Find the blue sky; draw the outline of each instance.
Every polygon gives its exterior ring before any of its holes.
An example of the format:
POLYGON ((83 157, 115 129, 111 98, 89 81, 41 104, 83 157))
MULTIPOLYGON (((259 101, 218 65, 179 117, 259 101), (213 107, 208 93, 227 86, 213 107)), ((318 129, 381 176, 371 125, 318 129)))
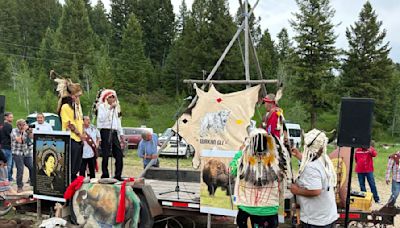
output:
MULTIPOLYGON (((294 18, 293 17, 292 13, 298 10, 295 0, 260 0, 259 4, 255 11, 255 15, 261 17, 261 26, 263 30, 268 29, 274 39, 276 39, 276 35, 284 26, 289 30, 289 34, 292 38, 293 32, 289 25, 289 20, 294 18)), ((387 32, 386 41, 389 41, 392 49, 389 56, 396 62, 400 62, 400 19, 399 21, 400 7, 399 0, 370 0, 371 3, 378 16, 378 19, 383 22, 382 28, 385 28, 387 32)), ((338 36, 336 43, 336 47, 346 49, 348 44, 345 35, 346 28, 354 24, 354 22, 358 20, 358 16, 361 9, 366 0, 331 0, 331 6, 337 11, 333 20, 334 24, 339 24, 335 29, 335 31, 338 36)), ((228 0, 231 14, 235 14, 239 5, 238 0, 228 0)), ((176 14, 182 1, 183 0, 171 0, 176 14)), ((107 10, 110 9, 110 0, 102 0, 107 10)), ((185 0, 189 10, 194 0, 185 0)), ((257 0, 249 0, 250 4, 254 4, 257 0)), ((95 3, 98 0, 91 0, 95 3)))

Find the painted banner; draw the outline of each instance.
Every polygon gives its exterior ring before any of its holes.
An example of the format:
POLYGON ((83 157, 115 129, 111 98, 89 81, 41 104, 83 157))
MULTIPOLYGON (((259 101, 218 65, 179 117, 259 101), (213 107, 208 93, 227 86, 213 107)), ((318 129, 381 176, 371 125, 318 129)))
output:
POLYGON ((35 177, 34 184, 34 197, 40 199, 50 200, 54 201, 65 202, 63 195, 70 182, 70 169, 69 162, 70 140, 70 133, 68 132, 54 131, 50 133, 40 133, 34 132, 33 163, 33 169, 35 177))
POLYGON ((259 95, 260 86, 255 86, 241 91, 225 94, 218 92, 212 84, 207 92, 196 87, 198 99, 190 114, 183 114, 179 120, 179 134, 190 144, 195 148, 195 155, 193 159, 193 166, 202 170, 202 176, 200 205, 200 212, 207 213, 232 216, 236 215, 235 207, 232 204, 230 187, 234 185, 228 171, 229 163, 245 140, 248 135, 247 129, 254 114, 255 108, 259 95))

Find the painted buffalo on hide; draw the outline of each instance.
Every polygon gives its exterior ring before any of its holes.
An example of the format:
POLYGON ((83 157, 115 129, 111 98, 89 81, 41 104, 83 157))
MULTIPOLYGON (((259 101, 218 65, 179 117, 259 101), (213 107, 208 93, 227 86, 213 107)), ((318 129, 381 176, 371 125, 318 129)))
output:
POLYGON ((130 187, 126 187, 125 202, 125 222, 122 224, 116 224, 116 217, 118 208, 120 189, 121 185, 85 183, 74 195, 73 200, 73 211, 76 217, 78 224, 83 225, 83 227, 130 227, 134 228, 138 227, 140 211, 140 200, 130 187))
POLYGON ((203 182, 208 186, 208 191, 210 196, 214 196, 217 187, 221 187, 222 190, 226 190, 226 195, 231 195, 233 194, 234 184, 234 178, 231 176, 229 176, 227 168, 225 164, 219 160, 217 159, 211 159, 204 165, 202 175, 203 182), (229 179, 230 177, 231 188, 229 188, 229 179))

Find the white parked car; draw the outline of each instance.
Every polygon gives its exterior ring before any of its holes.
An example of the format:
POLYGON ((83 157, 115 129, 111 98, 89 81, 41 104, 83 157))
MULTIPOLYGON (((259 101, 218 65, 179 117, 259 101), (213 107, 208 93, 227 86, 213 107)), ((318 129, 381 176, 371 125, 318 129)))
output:
POLYGON ((173 135, 170 139, 165 148, 161 151, 159 151, 159 154, 162 155, 172 156, 176 156, 177 152, 178 152, 178 156, 184 156, 188 158, 188 157, 193 156, 195 151, 193 146, 189 144, 181 137, 180 136, 179 149, 178 151, 177 141, 177 138, 171 128, 167 128, 164 132, 158 139, 159 142, 158 149, 161 147, 171 134, 173 135))
POLYGON ((301 144, 301 128, 299 124, 291 123, 285 123, 286 127, 289 133, 289 137, 290 143, 293 147, 300 148, 301 144))

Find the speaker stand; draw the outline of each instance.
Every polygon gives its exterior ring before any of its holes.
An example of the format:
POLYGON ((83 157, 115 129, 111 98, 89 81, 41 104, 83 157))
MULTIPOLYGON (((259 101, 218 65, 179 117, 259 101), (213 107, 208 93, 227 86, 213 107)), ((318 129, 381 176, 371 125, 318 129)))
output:
POLYGON ((348 226, 349 221, 349 217, 350 199, 351 184, 352 176, 353 167, 354 153, 354 147, 351 147, 350 159, 349 172, 349 177, 347 187, 346 207, 345 210, 345 218, 344 227, 347 228, 348 226))

